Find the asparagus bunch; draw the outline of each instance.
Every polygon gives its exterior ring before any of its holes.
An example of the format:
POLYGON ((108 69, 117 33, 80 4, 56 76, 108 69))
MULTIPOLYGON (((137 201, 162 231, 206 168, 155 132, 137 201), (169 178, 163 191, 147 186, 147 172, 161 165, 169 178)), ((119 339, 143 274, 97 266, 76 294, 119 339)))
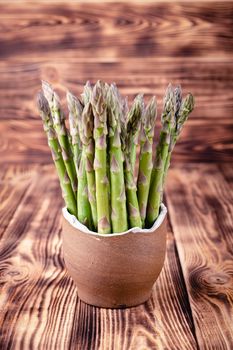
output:
POLYGON ((157 109, 155 96, 145 107, 142 95, 136 96, 130 109, 126 99, 122 98, 115 84, 109 84, 98 81, 93 88, 87 81, 80 99, 74 96, 71 92, 67 92, 70 131, 66 128, 65 115, 61 108, 59 97, 50 84, 43 81, 42 86, 43 92, 38 92, 37 103, 60 182, 64 201, 69 212, 90 229, 103 234, 108 234, 112 232, 122 232, 132 227, 150 227, 158 217, 163 195, 163 190, 173 150, 186 120, 193 109, 194 105, 193 95, 189 94, 182 100, 181 88, 169 85, 166 92, 161 120, 162 125, 154 159, 152 150, 157 109), (135 177, 135 171, 137 147, 140 148, 138 163, 139 168, 137 181, 135 177))

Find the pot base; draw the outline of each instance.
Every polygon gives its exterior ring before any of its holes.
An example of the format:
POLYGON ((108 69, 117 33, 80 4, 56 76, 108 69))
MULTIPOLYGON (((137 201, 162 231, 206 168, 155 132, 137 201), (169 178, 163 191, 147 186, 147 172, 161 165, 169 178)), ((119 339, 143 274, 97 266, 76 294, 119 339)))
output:
POLYGON ((92 293, 87 293, 78 289, 78 296, 82 302, 95 307, 113 309, 121 309, 133 307, 143 304, 149 300, 152 294, 152 290, 151 289, 149 293, 143 294, 139 293, 138 295, 134 295, 132 300, 129 296, 127 299, 127 295, 124 295, 123 298, 117 300, 111 299, 113 300, 106 299, 101 295, 95 295, 94 297, 92 293))

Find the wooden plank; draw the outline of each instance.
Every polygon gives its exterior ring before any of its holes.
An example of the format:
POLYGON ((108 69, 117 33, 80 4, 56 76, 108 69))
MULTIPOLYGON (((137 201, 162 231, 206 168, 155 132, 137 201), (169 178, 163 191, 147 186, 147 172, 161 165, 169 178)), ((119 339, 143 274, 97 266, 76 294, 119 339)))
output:
POLYGON ((36 171, 36 167, 29 171, 23 165, 7 168, 3 165, 1 168, 0 179, 0 232, 0 240, 5 230, 9 224, 12 219, 15 212, 23 199, 27 193, 27 190, 29 186, 31 181, 31 177, 36 171), (20 182, 20 186, 16 185, 20 182))
POLYGON ((59 221, 61 202, 59 190, 52 171, 49 177, 47 172, 47 177, 44 171, 39 171, 34 177, 29 191, 20 204, 13 220, 7 228, 1 241, 0 255, 1 261, 1 272, 0 313, 1 317, 0 326, 1 332, 0 349, 7 349, 12 348, 19 349, 49 349, 64 348, 63 344, 67 344, 67 338, 72 327, 72 313, 76 298, 76 294, 71 282, 63 269, 63 262, 61 258, 61 243, 59 239, 60 225, 59 221), (62 332, 64 319, 63 314, 64 304, 66 308, 66 332, 62 332), (56 342, 60 344, 59 348, 55 346, 56 342), (41 194, 46 193, 46 198, 41 194))
POLYGON ((167 197, 172 227, 174 231, 180 259, 189 296, 198 342, 200 349, 233 349, 233 281, 232 277, 233 269, 233 258, 232 214, 233 202, 232 191, 216 165, 202 165, 200 166, 193 166, 177 169, 172 169, 167 187, 167 197))
POLYGON ((11 123, 0 123, 0 130, 4 136, 0 143, 0 162, 9 162, 46 163, 50 161, 49 151, 45 144, 40 125, 31 123, 31 119, 38 119, 34 97, 39 88, 41 78, 50 80, 64 97, 65 87, 79 93, 84 82, 88 79, 95 81, 99 78, 109 81, 115 81, 119 86, 123 94, 128 94, 131 99, 138 91, 143 91, 147 96, 156 93, 160 106, 163 93, 168 82, 181 83, 185 92, 192 91, 196 99, 196 107, 183 135, 174 155, 174 161, 188 161, 227 162, 232 161, 232 119, 233 103, 231 93, 233 85, 232 50, 232 37, 230 32, 232 15, 232 3, 220 2, 194 2, 164 3, 159 1, 152 4, 145 2, 134 4, 111 4, 61 3, 57 6, 40 2, 27 7, 24 2, 4 4, 0 16, 1 27, 4 32, 0 54, 1 59, 0 68, 1 79, 0 86, 0 120, 11 120, 11 123), (30 123, 24 124, 16 123, 15 119, 30 119, 30 123))
POLYGON ((10 65, 0 64, 0 71, 4 88, 1 92, 0 114, 1 118, 0 125, 2 137, 0 145, 0 162, 19 162, 24 161, 29 163, 42 162, 50 162, 49 150, 46 145, 35 104, 35 96, 40 87, 40 78, 47 79, 52 82, 61 96, 64 106, 66 87, 77 94, 81 92, 83 83, 88 79, 95 81, 100 77, 108 82, 116 81, 122 93, 129 96, 130 101, 138 91, 145 92, 147 100, 152 94, 156 94, 159 106, 159 112, 161 111, 162 97, 167 84, 170 80, 175 84, 182 83, 184 93, 192 91, 196 99, 196 107, 185 129, 174 154, 174 162, 189 160, 189 161, 226 162, 232 161, 232 118, 233 102, 231 96, 233 85, 233 70, 231 62, 219 63, 188 61, 184 63, 181 59, 172 64, 172 60, 164 62, 153 59, 147 60, 146 66, 141 59, 132 59, 127 61, 94 63, 77 63, 41 64, 28 66, 24 64, 10 65), (31 120, 24 123, 20 123, 14 119, 25 120, 31 120), (73 70, 79 73, 77 77, 73 75, 73 70), (36 123, 30 119, 37 119, 36 123))
POLYGON ((123 95, 128 95, 130 102, 137 92, 143 92, 148 98, 155 93, 161 110, 162 98, 168 83, 181 84, 184 92, 192 91, 196 99, 196 107, 191 121, 199 122, 206 118, 216 123, 221 118, 221 123, 230 124, 233 107, 231 92, 233 88, 233 73, 232 60, 223 62, 200 61, 196 60, 170 59, 166 60, 155 58, 145 60, 137 58, 133 58, 126 60, 120 58, 115 62, 76 62, 71 59, 62 62, 44 63, 38 58, 37 64, 17 63, 19 64, 0 63, 1 85, 1 100, 0 111, 1 119, 38 119, 38 114, 35 107, 35 97, 40 87, 41 78, 50 81, 61 95, 63 103, 65 102, 65 95, 67 87, 76 94, 81 93, 86 80, 95 82, 99 79, 109 82, 115 81, 123 95))
MULTIPOLYGON (((186 162, 232 162, 232 134, 231 129, 228 124, 225 124, 219 121, 216 128, 215 124, 210 125, 208 121, 204 120, 200 126, 189 121, 184 129, 180 140, 175 149, 172 160, 174 164, 186 162)), ((24 163, 28 164, 47 163, 52 162, 50 153, 40 120, 31 120, 28 122, 19 120, 15 121, 6 121, 0 121, 1 134, 0 149, 0 164, 5 163, 11 164, 24 163)))
MULTIPOLYGON (((0 296, 0 348, 4 350, 9 348, 20 349, 98 349, 137 349, 141 348, 158 349, 175 349, 173 348, 196 350, 196 343, 191 315, 181 270, 177 256, 173 234, 169 231, 165 266, 154 288, 153 295, 147 303, 141 306, 123 310, 111 310, 95 308, 84 304, 77 298, 76 289, 73 283, 64 270, 60 234, 60 208, 62 203, 55 174, 51 171, 52 167, 38 167, 37 172, 33 175, 30 188, 18 207, 12 220, 4 233, 0 249, 0 269, 1 273, 0 296)), ((17 182, 16 186, 21 188, 21 183, 17 182)))
POLYGON ((165 3, 160 2, 150 3, 144 2, 132 4, 124 3, 108 3, 88 4, 84 2, 78 3, 66 3, 54 5, 47 3, 36 3, 29 7, 23 2, 4 3, 1 8, 0 21, 5 34, 1 39, 1 58, 14 61, 19 58, 31 63, 33 58, 38 58, 38 52, 48 60, 53 60, 61 54, 63 58, 72 57, 81 58, 90 57, 150 57, 154 56, 165 57, 207 56, 212 57, 220 56, 232 58, 232 36, 230 24, 232 20, 232 2, 188 2, 165 3))

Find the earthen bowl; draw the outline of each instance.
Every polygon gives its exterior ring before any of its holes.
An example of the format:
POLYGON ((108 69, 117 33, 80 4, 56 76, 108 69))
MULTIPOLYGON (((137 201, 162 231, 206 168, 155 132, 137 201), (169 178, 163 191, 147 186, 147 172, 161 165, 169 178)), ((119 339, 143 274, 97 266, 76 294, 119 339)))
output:
POLYGON ((144 229, 134 228, 122 233, 105 235, 96 233, 89 230, 64 208, 63 211, 63 227, 62 231, 63 247, 65 264, 69 274, 76 283, 79 297, 85 303, 100 307, 109 308, 122 308, 135 306, 145 302, 149 299, 151 294, 153 285, 160 273, 164 263, 166 247, 166 208, 162 203, 160 214, 153 226, 149 229, 144 229))

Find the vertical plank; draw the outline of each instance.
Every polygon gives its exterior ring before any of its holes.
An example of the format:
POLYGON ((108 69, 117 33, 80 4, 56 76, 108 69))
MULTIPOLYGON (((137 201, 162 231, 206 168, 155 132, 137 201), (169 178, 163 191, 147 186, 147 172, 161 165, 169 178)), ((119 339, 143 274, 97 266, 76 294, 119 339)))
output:
POLYGON ((201 349, 233 349, 233 259, 232 210, 233 198, 229 186, 216 165, 203 165, 171 170, 167 187, 168 203, 172 226, 176 239, 180 259, 186 284, 188 289, 191 307, 195 325, 198 342, 201 349))
POLYGON ((32 170, 28 170, 28 167, 22 165, 18 165, 9 167, 3 165, 1 168, 0 177, 0 239, 12 219, 15 212, 29 189, 31 176, 36 172, 36 166, 34 166, 32 170), (17 183, 20 183, 20 186, 17 186, 17 183))
MULTIPOLYGON (((60 226, 60 219, 61 197, 54 171, 50 169, 38 170, 31 179, 31 183, 26 194, 22 199, 9 225, 6 229, 0 242, 0 271, 1 275, 0 294, 0 349, 62 349, 68 348, 69 338, 69 333, 72 327, 72 312, 77 296, 71 280, 67 276, 63 267, 63 261, 61 255, 60 226), (63 312, 66 304, 66 314, 64 319, 63 312), (63 332, 59 331, 64 328, 63 332)), ((20 189, 21 181, 14 185, 20 189)))

